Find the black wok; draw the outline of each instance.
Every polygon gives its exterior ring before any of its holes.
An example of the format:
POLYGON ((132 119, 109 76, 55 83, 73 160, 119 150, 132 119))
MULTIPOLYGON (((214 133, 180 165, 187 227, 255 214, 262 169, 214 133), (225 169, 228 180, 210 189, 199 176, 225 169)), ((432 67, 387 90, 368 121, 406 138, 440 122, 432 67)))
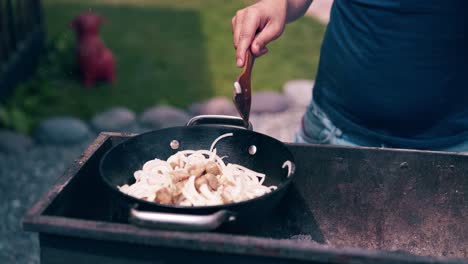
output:
POLYGON ((225 223, 229 226, 241 227, 250 225, 263 219, 278 204, 292 180, 294 175, 294 157, 283 143, 271 137, 250 130, 251 126, 247 129, 242 126, 243 122, 240 118, 224 116, 198 116, 193 119, 184 127, 174 127, 145 133, 129 139, 115 146, 104 155, 100 163, 100 175, 118 208, 118 214, 125 216, 131 223, 160 228, 184 230, 213 230, 225 223), (117 186, 134 183, 133 173, 141 168, 145 162, 157 158, 165 160, 170 156, 181 150, 193 149, 191 150, 209 149, 214 139, 226 133, 234 133, 233 137, 227 137, 219 141, 216 146, 218 155, 227 157, 224 162, 239 164, 253 170, 266 174, 265 185, 274 185, 279 186, 276 190, 257 198, 241 202, 214 206, 193 206, 195 207, 167 205, 147 201, 127 195, 119 191, 117 186), (292 170, 281 167, 287 161, 292 161, 292 170))

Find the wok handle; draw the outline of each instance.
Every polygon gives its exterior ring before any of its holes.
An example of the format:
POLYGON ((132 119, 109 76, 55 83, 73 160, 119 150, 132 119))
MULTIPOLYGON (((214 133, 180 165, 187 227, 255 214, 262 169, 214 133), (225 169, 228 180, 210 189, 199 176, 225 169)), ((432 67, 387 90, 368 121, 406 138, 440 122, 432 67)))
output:
POLYGON ((183 214, 167 213, 144 211, 140 211, 134 208, 131 208, 129 218, 130 223, 140 226, 163 229, 187 231, 208 231, 216 229, 223 223, 228 222, 235 221, 236 217, 232 212, 226 210, 222 210, 209 215, 191 215, 183 214))
POLYGON ((205 125, 217 125, 228 126, 245 129, 249 130, 253 130, 253 127, 251 123, 246 124, 242 118, 234 116, 224 115, 198 115, 200 116, 196 116, 189 120, 186 126, 205 125))

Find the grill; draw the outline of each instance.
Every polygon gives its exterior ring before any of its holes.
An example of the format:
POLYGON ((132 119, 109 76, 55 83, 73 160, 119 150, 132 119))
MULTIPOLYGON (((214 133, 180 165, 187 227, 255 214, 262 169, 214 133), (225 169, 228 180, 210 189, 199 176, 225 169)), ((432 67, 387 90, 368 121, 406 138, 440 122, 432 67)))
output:
POLYGON ((190 232, 157 230, 141 228, 131 225, 115 216, 113 212, 114 202, 107 196, 98 174, 99 161, 105 152, 115 145, 129 138, 132 134, 102 133, 62 177, 28 212, 23 222, 24 230, 39 233, 41 263, 274 263, 468 263, 468 156, 450 153, 370 148, 358 148, 312 145, 288 144, 296 159, 296 178, 282 202, 262 224, 241 230, 218 230, 214 232, 190 232))

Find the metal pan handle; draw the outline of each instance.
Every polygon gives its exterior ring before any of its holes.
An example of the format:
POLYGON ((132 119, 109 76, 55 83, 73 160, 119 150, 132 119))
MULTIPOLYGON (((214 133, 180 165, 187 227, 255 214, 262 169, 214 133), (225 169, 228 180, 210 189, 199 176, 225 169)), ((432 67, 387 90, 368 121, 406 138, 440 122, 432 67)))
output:
POLYGON ((198 115, 200 116, 196 116, 189 120, 186 126, 205 125, 216 125, 227 126, 245 129, 249 130, 253 130, 253 127, 250 121, 248 125, 246 125, 243 119, 239 117, 226 115, 198 115))
POLYGON ((140 226, 163 229, 186 231, 208 231, 216 229, 223 223, 228 222, 235 221, 236 217, 232 212, 226 210, 222 210, 209 215, 190 215, 169 213, 165 213, 144 211, 140 211, 134 208, 131 208, 129 218, 130 223, 140 226))

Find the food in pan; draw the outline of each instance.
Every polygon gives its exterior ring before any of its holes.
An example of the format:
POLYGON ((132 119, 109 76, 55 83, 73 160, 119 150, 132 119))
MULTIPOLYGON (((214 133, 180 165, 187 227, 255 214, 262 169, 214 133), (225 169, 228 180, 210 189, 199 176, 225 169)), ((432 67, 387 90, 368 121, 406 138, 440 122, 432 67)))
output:
POLYGON ((214 140, 209 150, 188 150, 180 151, 165 160, 156 159, 146 162, 141 170, 135 171, 134 176, 136 182, 130 185, 126 184, 120 187, 120 191, 137 198, 164 204, 183 206, 200 206, 219 205, 238 202, 259 197, 277 188, 276 186, 264 186, 265 174, 259 173, 239 165, 230 163, 226 164, 223 160, 226 156, 218 157, 215 146, 219 140, 234 135, 230 133, 221 136, 214 140))

